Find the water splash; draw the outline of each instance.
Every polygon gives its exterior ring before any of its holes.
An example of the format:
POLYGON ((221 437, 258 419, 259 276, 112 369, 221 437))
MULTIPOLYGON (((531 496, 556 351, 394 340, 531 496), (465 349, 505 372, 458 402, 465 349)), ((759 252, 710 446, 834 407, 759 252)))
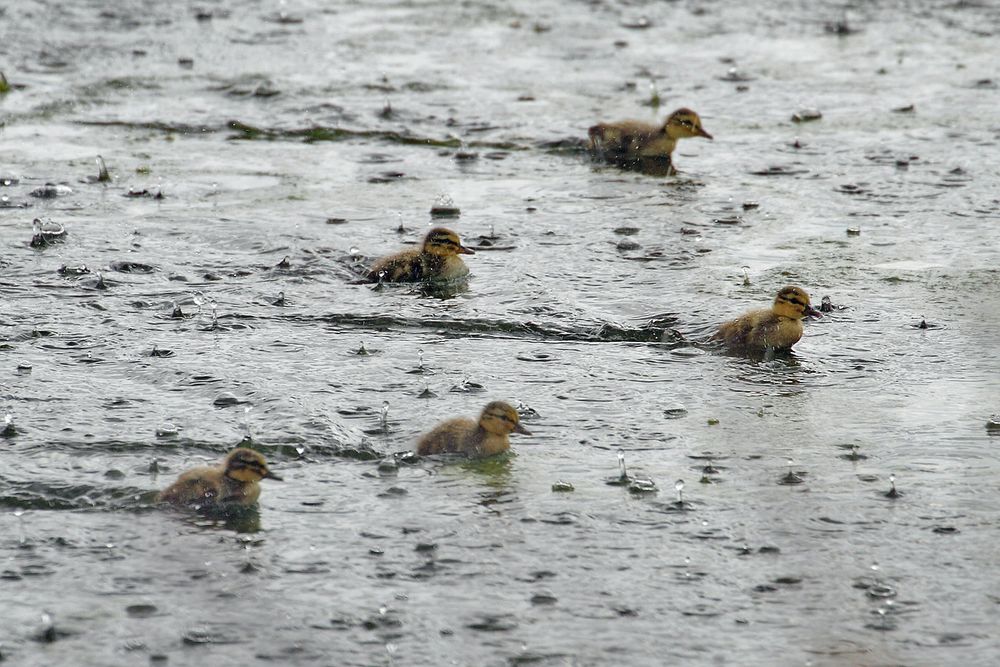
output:
POLYGON ((383 432, 389 432, 388 423, 389 405, 390 405, 388 401, 383 401, 380 413, 380 422, 381 428, 383 432))
POLYGON ((97 182, 107 182, 111 180, 104 160, 101 155, 96 155, 96 162, 98 171, 97 182))
POLYGON ((683 506, 684 503, 683 498, 683 490, 685 486, 685 483, 683 479, 677 479, 674 485, 674 488, 677 494, 677 498, 676 503, 679 506, 683 506))
POLYGON ((211 311, 211 329, 218 329, 218 307, 217 303, 214 298, 210 298, 208 303, 211 311))
POLYGON ((884 494, 886 498, 894 499, 899 497, 903 494, 896 489, 895 482, 896 479, 894 474, 890 474, 889 477, 890 485, 890 489, 884 494))
POLYGON ((620 474, 620 478, 622 482, 628 481, 629 477, 628 476, 627 469, 625 461, 625 454, 623 449, 619 449, 617 455, 619 464, 620 474))
POLYGON ((12 414, 8 411, 4 416, 4 425, 2 431, 0 431, 0 436, 7 437, 12 437, 17 434, 17 430, 14 424, 12 414))
POLYGON ((197 309, 196 315, 200 315, 202 311, 202 307, 206 300, 204 293, 200 291, 195 291, 191 296, 192 302, 196 305, 197 309))
POLYGON ((13 511, 13 515, 17 518, 19 529, 19 544, 25 544, 27 540, 23 516, 25 512, 22 508, 17 508, 13 511))
POLYGON ((651 80, 649 86, 650 95, 649 104, 654 110, 659 109, 662 103, 662 100, 656 84, 655 80, 651 80))
POLYGON ((788 471, 785 475, 780 478, 779 484, 788 485, 795 485, 803 483, 804 480, 801 474, 795 472, 793 468, 794 460, 790 458, 787 459, 788 471))
POLYGON ((251 405, 244 408, 242 422, 244 441, 248 442, 252 442, 253 440, 250 421, 250 413, 253 409, 251 405))
POLYGON ((752 284, 750 278, 750 266, 742 266, 742 272, 744 277, 743 284, 745 286, 749 286, 752 284))

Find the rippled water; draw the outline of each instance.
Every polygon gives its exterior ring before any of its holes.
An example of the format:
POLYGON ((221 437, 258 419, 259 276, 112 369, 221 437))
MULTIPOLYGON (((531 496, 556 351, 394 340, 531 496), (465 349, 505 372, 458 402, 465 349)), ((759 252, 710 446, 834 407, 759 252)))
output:
POLYGON ((0 66, 13 88, 0 96, 0 412, 11 414, 16 432, 0 437, 0 655, 18 665, 91 664, 589 665, 630 664, 991 665, 1000 653, 995 620, 1000 598, 996 559, 997 462, 986 420, 999 409, 1000 248, 997 49, 1000 12, 993 3, 751 4, 741 10, 719 2, 453 2, 121 3, 28 1, 0 6, 0 66), (184 468, 220 457, 248 432, 286 481, 265 484, 258 514, 222 525, 151 507, 152 495, 184 468), (475 248, 468 290, 446 295, 351 284, 364 262, 422 237, 433 205, 448 198, 462 211, 450 224, 475 248), (599 120, 660 118, 678 105, 694 107, 716 139, 681 142, 675 178, 656 178, 592 165, 579 150, 587 128, 599 120), (811 323, 791 357, 757 361, 719 354, 698 345, 719 321, 770 299, 788 282, 843 307, 811 323), (475 413, 492 398, 520 402, 533 437, 517 436, 510 458, 473 464, 433 460, 378 466, 444 417, 475 413), (616 484, 619 448, 632 475, 654 480, 659 493, 635 494, 616 484), (65 237, 43 248, 30 247, 33 218, 65 228, 65 237), (97 154, 109 165, 111 181, 95 183, 97 154), (795 124, 792 115, 812 108, 823 118, 795 124))

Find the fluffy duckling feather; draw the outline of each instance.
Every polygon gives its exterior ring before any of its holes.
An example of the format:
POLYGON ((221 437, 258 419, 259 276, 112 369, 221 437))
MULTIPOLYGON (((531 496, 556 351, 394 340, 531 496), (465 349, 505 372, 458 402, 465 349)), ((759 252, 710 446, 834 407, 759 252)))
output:
POLYGON ((513 407, 503 401, 494 401, 485 406, 477 421, 467 418, 455 418, 444 421, 419 439, 417 446, 417 454, 424 455, 442 453, 461 453, 472 458, 481 458, 495 455, 508 450, 510 446, 508 435, 512 432, 529 435, 529 431, 519 423, 519 415, 513 407))
POLYGON ((723 323, 713 335, 711 339, 721 341, 730 349, 736 351, 762 351, 768 349, 787 350, 800 340, 803 334, 802 319, 808 315, 820 316, 819 312, 812 308, 809 296, 802 288, 794 286, 786 286, 779 291, 771 307, 748 312, 735 319, 723 323))
POLYGON ((368 279, 372 283, 385 282, 413 282, 460 279, 468 275, 469 271, 459 255, 466 254, 476 254, 473 250, 461 244, 459 237, 454 231, 441 227, 430 229, 425 237, 419 249, 409 249, 382 258, 376 261, 369 270, 368 279))
POLYGON ((281 481, 282 478, 270 471, 264 457, 256 451, 245 448, 236 448, 230 452, 219 465, 196 467, 181 474, 176 481, 158 494, 158 501, 180 506, 192 505, 200 509, 206 509, 237 505, 246 506, 255 504, 260 494, 259 480, 266 478, 281 481))
POLYGON ((595 158, 625 168, 637 169, 672 175, 676 173, 672 161, 672 154, 679 139, 694 137, 714 138, 702 126, 701 120, 697 113, 687 108, 681 108, 670 114, 663 124, 659 126, 639 121, 629 120, 611 123, 601 123, 589 128, 589 149, 595 158))

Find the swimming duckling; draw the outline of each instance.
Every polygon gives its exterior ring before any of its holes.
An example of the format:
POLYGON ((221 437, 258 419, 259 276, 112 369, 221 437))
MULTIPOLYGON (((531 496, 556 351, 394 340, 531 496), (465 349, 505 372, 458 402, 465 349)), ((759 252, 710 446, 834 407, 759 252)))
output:
POLYGON ((687 108, 680 108, 669 115, 663 125, 659 126, 639 121, 628 120, 612 123, 601 123, 589 128, 589 149, 596 158, 618 166, 669 175, 677 174, 672 163, 672 154, 679 138, 702 137, 712 140, 713 136, 703 129, 700 118, 697 113, 687 108))
POLYGON ((406 250, 382 258, 376 261, 369 270, 368 278, 369 282, 418 282, 428 280, 451 280, 464 277, 470 272, 459 255, 464 254, 476 254, 473 250, 462 245, 458 236, 454 231, 441 227, 437 227, 430 230, 425 237, 420 248, 406 250))
POLYGON ((200 466, 182 473, 175 482, 158 494, 158 501, 179 505, 192 505, 200 509, 217 508, 226 505, 237 505, 246 506, 255 504, 260 494, 259 480, 265 478, 283 481, 281 477, 270 471, 264 457, 256 451, 245 448, 237 448, 228 453, 219 466, 200 466))
POLYGON ((442 453, 461 453, 473 458, 488 457, 508 450, 510 446, 508 435, 512 432, 529 435, 529 431, 519 423, 519 414, 513 407, 503 401, 495 401, 488 404, 481 413, 478 422, 468 418, 454 418, 442 422, 418 440, 417 453, 423 455, 442 453))
POLYGON ((771 307, 752 311, 721 325, 710 339, 722 341, 729 349, 762 351, 768 349, 789 350, 803 335, 802 319, 808 315, 820 316, 819 312, 811 306, 809 295, 801 288, 794 286, 786 286, 779 291, 771 307))

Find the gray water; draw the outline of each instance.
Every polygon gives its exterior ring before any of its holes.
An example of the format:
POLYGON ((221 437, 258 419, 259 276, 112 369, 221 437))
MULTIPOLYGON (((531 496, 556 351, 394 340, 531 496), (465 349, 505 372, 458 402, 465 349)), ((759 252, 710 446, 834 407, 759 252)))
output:
POLYGON ((0 66, 13 88, 0 99, 0 414, 11 414, 16 432, 0 439, 0 656, 16 665, 607 665, 995 665, 1000 658, 997 529, 999 467, 987 422, 999 410, 1000 242, 998 74, 1000 7, 990 2, 758 3, 741 9, 722 2, 233 2, 177 3, 25 0, 0 6, 0 66), (286 482, 265 482, 258 513, 222 524, 153 507, 152 495, 187 467, 218 459, 248 433, 286 482), (366 261, 421 239, 436 203, 450 200, 462 213, 445 222, 476 248, 468 289, 445 294, 351 284, 366 261), (654 121, 680 105, 695 108, 716 140, 680 143, 676 177, 653 177, 590 164, 579 145, 594 122, 632 117, 654 121), (719 321, 771 300, 789 282, 841 307, 812 322, 791 356, 759 360, 723 355, 700 344, 719 321), (379 468, 442 418, 474 414, 494 398, 520 405, 533 436, 515 436, 511 457, 476 464, 428 459, 379 468), (66 237, 39 249, 30 246, 33 218, 64 227, 66 237), (636 494, 617 484, 620 449, 631 476, 652 479, 659 492, 636 494), (95 183, 97 154, 108 164, 111 181, 95 183), (820 110, 817 121, 792 123, 794 112, 820 110))

